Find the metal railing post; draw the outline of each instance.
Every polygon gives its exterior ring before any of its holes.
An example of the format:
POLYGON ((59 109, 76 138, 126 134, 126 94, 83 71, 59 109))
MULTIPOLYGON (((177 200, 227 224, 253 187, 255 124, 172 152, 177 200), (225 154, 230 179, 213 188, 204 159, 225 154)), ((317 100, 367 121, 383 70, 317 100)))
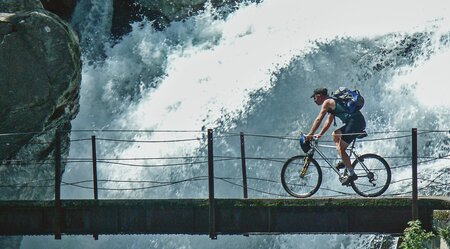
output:
POLYGON ((244 133, 242 132, 240 132, 240 140, 241 152, 242 170, 243 189, 243 194, 245 199, 249 198, 248 197, 247 180, 246 167, 245 148, 245 144, 244 133))
POLYGON ((412 220, 417 220, 418 218, 418 195, 417 176, 417 159, 418 155, 417 144, 417 128, 413 128, 412 131, 412 220))
POLYGON ((216 231, 215 216, 215 207, 214 186, 214 175, 213 142, 213 133, 212 129, 208 129, 208 176, 209 198, 209 237, 212 239, 217 239, 216 231))
POLYGON ((93 174, 93 179, 94 195, 94 199, 97 200, 98 200, 98 194, 97 175, 97 165, 96 146, 96 138, 94 135, 91 137, 92 145, 92 156, 93 174))
MULTIPOLYGON (((91 136, 92 148, 92 156, 93 174, 93 180, 94 196, 94 200, 98 200, 98 189, 97 170, 97 162, 96 143, 96 138, 93 134, 93 136, 91 136)), ((98 234, 94 232, 93 236, 95 240, 98 240, 98 234)))
POLYGON ((60 240, 61 238, 61 220, 62 222, 61 215, 61 161, 61 133, 58 131, 56 131, 55 136, 54 158, 55 162, 55 239, 60 240))

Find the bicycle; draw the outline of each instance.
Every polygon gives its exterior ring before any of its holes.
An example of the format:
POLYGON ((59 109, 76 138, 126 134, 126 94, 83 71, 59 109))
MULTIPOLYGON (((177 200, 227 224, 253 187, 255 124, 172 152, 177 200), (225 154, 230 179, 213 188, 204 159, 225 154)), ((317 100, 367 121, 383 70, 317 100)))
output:
MULTIPOLYGON (((306 155, 299 155, 289 158, 284 164, 281 173, 281 181, 284 188, 290 195, 299 198, 306 198, 311 196, 317 192, 322 182, 322 173, 321 168, 318 163, 313 157, 316 152, 338 176, 340 181, 347 174, 345 169, 343 175, 340 174, 339 170, 335 168, 329 159, 319 149, 318 139, 314 138, 310 143, 311 147, 306 155)), ((391 177, 391 171, 389 166, 385 159, 378 155, 370 153, 360 155, 356 153, 355 146, 356 138, 348 148, 350 157, 354 157, 355 159, 352 164, 355 172, 358 176, 357 180, 351 182, 350 184, 354 191, 361 196, 366 197, 375 197, 384 193, 390 185, 391 177)), ((357 139, 362 139, 368 135, 365 131, 358 135, 357 139)), ((333 146, 322 146, 325 147, 335 147, 333 146)))

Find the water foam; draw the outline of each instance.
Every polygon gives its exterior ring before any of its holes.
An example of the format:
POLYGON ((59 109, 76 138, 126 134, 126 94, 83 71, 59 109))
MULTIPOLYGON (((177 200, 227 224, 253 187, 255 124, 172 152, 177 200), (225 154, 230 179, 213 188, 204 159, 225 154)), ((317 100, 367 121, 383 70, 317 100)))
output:
MULTIPOLYGON (((267 0, 260 4, 243 5, 224 19, 216 19, 212 8, 183 22, 174 23, 164 31, 155 31, 148 22, 133 24, 133 31, 115 45, 105 48, 106 59, 99 63, 84 63, 80 114, 73 123, 75 129, 108 128, 151 130, 155 129, 201 130, 205 127, 225 131, 245 131, 289 135, 295 135, 308 128, 317 111, 309 96, 314 87, 324 84, 332 88, 346 82, 363 90, 369 101, 364 110, 369 122, 368 131, 407 130, 414 126, 426 129, 445 129, 449 122, 448 103, 443 95, 448 86, 443 83, 450 78, 443 68, 448 63, 448 5, 443 1, 428 3, 414 3, 407 1, 364 3, 357 1, 326 2, 322 1, 267 0), (434 88, 444 89, 435 93, 434 88)), ((180 236, 175 240, 170 236, 133 236, 126 242, 136 247, 171 248, 221 247, 235 241, 237 247, 268 248, 292 248, 304 243, 310 248, 323 248, 321 244, 300 236, 279 236, 240 238, 224 236, 213 242, 204 237, 180 236)), ((198 155, 205 145, 202 133, 143 133, 123 137, 142 140, 180 139, 193 137, 200 139, 186 144, 140 144, 111 149, 100 156, 136 158, 156 156, 198 155)), ((108 179, 177 179, 206 173, 201 166, 181 169, 155 169, 108 167, 100 168, 99 176, 108 179)), ((124 192, 102 193, 102 197, 150 198, 155 197, 205 197, 206 190, 204 182, 162 191, 124 192)), ((295 141, 249 140, 247 149, 255 156, 285 157, 299 152, 295 141)), ((374 151, 385 156, 404 155, 410 150, 409 139, 384 142, 363 143, 362 151, 374 151)), ((278 179, 280 165, 275 163, 255 164, 248 165, 251 176, 278 179)), ((86 242, 84 238, 66 239, 62 241, 72 247, 81 240, 84 248, 96 248, 106 244, 111 248, 120 247, 121 238, 101 236, 98 244, 86 242)), ((217 141, 216 151, 233 156, 240 155, 237 140, 233 138, 217 141)), ((67 181, 90 177, 85 168, 71 165, 63 177, 67 181)), ((218 196, 239 196, 241 190, 231 188, 225 183, 218 183, 218 196)), ((219 165, 217 171, 221 175, 237 175, 240 164, 219 165)), ((89 151, 74 144, 70 155, 76 157, 89 156, 89 151)), ((328 248, 338 248, 352 244, 330 236, 328 248)), ((71 188, 62 193, 73 198, 91 195, 71 188)), ((427 155, 435 155, 445 152, 446 148, 436 143, 427 155)), ((338 184, 330 177, 323 185, 330 189, 339 189, 338 184)), ((430 175, 436 175, 446 167, 436 161, 430 175)), ((275 189, 272 185, 255 183, 255 187, 269 191, 275 189)), ((396 174, 395 179, 408 178, 409 171, 405 170, 396 174)), ((26 238, 23 249, 33 245, 31 238, 26 238)), ((389 191, 406 190, 406 183, 389 191)), ((252 193, 253 197, 268 196, 261 193, 252 193)), ((49 249, 56 242, 50 241, 45 242, 49 249)), ((128 182, 118 187, 133 187, 128 182)), ((276 192, 283 193, 278 184, 276 192)), ((168 163, 165 159, 156 163, 168 163)))

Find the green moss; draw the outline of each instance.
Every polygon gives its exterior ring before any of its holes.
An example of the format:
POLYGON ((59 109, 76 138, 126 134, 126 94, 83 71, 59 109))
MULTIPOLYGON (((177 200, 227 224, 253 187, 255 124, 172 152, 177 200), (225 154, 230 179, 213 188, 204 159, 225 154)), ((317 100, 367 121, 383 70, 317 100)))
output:
MULTIPOLYGON (((216 205, 222 207, 356 207, 354 208, 363 207, 390 208, 394 207, 399 208, 409 208, 411 205, 411 198, 318 198, 296 199, 215 199, 216 205)), ((163 208, 168 207, 197 207, 201 208, 208 207, 209 203, 208 199, 117 199, 112 200, 61 200, 62 207, 69 208, 102 206, 103 207, 134 207, 138 206, 153 207, 159 207, 163 208)), ((17 207, 25 207, 29 208, 38 207, 54 207, 54 201, 0 201, 0 208, 17 207)), ((446 199, 426 198, 421 198, 419 201, 419 209, 425 207, 441 210, 450 210, 450 201, 446 199)), ((437 213, 437 217, 448 218, 450 217, 449 211, 437 213)))
POLYGON ((436 220, 444 222, 450 222, 450 210, 435 210, 433 213, 433 218, 436 220))
MULTIPOLYGON (((255 207, 253 206, 270 207, 343 207, 411 207, 411 200, 406 198, 401 199, 397 198, 327 198, 309 198, 307 199, 222 199, 216 200, 217 205, 226 207, 227 206, 248 206, 255 207)), ((425 204, 432 206, 431 204, 425 204)))

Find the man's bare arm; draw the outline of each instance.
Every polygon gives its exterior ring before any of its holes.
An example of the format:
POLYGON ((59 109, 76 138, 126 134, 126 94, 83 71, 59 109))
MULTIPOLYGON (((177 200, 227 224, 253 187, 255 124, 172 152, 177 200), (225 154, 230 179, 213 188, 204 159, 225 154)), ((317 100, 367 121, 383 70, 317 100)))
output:
MULTIPOLYGON (((306 137, 308 138, 306 139, 311 139, 316 130, 318 129, 324 117, 327 113, 328 111, 334 103, 331 99, 328 99, 322 104, 321 109, 318 115, 314 121, 309 133, 308 134, 306 137)), ((329 125, 329 123, 327 128, 328 130, 329 125)), ((327 122, 329 120, 328 118, 327 122)), ((325 129, 324 133, 326 131, 325 129)), ((331 114, 330 115, 331 117, 331 114)))
POLYGON ((323 135, 329 128, 333 122, 334 118, 334 115, 330 113, 328 116, 326 121, 325 122, 323 127, 322 128, 322 129, 318 135, 319 137, 323 136, 323 135))

